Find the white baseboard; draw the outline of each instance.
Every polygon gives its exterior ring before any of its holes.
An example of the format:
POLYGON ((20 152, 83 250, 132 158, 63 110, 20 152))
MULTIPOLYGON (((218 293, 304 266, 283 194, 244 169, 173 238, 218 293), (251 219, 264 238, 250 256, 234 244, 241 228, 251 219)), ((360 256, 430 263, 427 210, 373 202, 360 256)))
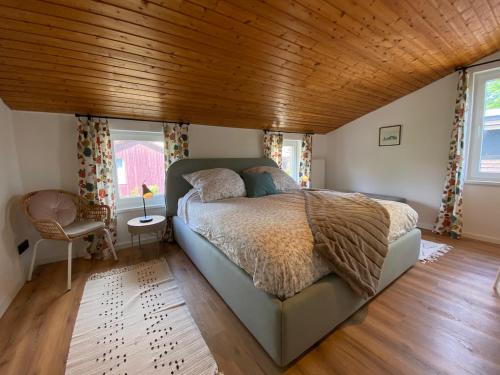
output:
POLYGON ((466 232, 464 232, 463 235, 464 238, 466 238, 478 240, 482 241, 496 244, 500 244, 500 238, 495 237, 486 235, 477 234, 466 232))
MULTIPOLYGON (((467 232, 463 232, 462 235, 463 238, 473 239, 496 244, 500 244, 500 238, 491 236, 478 234, 467 232)), ((424 223, 420 223, 419 222, 418 227, 419 228, 427 229, 432 231, 434 227, 434 224, 424 223)))
POLYGON ((417 224, 417 227, 420 228, 429 230, 433 230, 434 224, 435 223, 430 223, 420 222, 420 220, 417 224))
POLYGON ((10 292, 0 303, 0 318, 1 318, 12 302, 19 291, 23 286, 25 282, 24 276, 23 278, 19 280, 19 281, 10 292))

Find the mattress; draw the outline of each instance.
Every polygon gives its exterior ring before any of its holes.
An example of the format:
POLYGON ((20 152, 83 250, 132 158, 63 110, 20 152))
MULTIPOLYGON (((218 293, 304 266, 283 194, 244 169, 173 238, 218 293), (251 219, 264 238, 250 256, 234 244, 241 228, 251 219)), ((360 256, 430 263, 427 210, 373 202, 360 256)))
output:
MULTIPOLYGON (((332 271, 331 265, 313 250, 313 237, 307 221, 303 194, 299 192, 273 195, 257 198, 242 197, 226 199, 209 203, 203 203, 194 188, 178 201, 178 214, 189 228, 203 236, 226 255, 229 259, 252 277, 255 286, 282 299, 291 297, 332 271)), ((390 217, 389 242, 394 241, 416 227, 418 214, 410 207, 403 203, 379 200, 389 213, 390 217)))

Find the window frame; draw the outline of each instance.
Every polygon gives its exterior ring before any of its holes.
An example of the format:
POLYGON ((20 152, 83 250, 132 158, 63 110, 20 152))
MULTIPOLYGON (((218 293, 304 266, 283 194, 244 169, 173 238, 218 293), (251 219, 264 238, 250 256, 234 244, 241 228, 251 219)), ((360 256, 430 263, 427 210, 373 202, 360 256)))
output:
POLYGON ((292 147, 293 149, 293 153, 295 157, 295 168, 292 168, 294 172, 295 176, 291 176, 294 180, 296 183, 300 183, 299 179, 300 163, 301 144, 301 140, 291 139, 284 139, 283 142, 283 147, 287 146, 288 147, 292 147))
MULTIPOLYGON (((138 197, 120 198, 119 192, 117 170, 115 162, 116 159, 114 147, 114 141, 124 140, 137 141, 147 141, 160 142, 165 143, 163 132, 128 130, 115 130, 111 129, 110 132, 112 149, 113 165, 113 175, 116 203, 116 207, 117 213, 132 211, 142 210, 143 206, 142 197, 138 197)), ((165 198, 164 194, 157 194, 146 201, 146 209, 155 208, 165 208, 165 198)))
POLYGON ((492 79, 500 79, 500 68, 495 68, 489 70, 472 73, 472 84, 470 112, 467 119, 469 124, 467 140, 468 142, 467 155, 467 160, 466 183, 473 184, 492 184, 496 185, 500 184, 500 173, 486 173, 480 171, 481 155, 483 136, 483 131, 484 119, 483 121, 484 110, 485 88, 486 82, 492 79))
POLYGON ((125 185, 127 182, 127 178, 126 174, 123 174, 123 176, 119 173, 121 168, 123 173, 126 168, 125 163, 122 159, 113 158, 114 162, 114 168, 116 169, 115 174, 117 178, 116 178, 115 182, 118 186, 119 185, 122 183, 119 181, 123 178, 125 185), (118 168, 117 163, 119 161, 121 161, 121 164, 118 168))

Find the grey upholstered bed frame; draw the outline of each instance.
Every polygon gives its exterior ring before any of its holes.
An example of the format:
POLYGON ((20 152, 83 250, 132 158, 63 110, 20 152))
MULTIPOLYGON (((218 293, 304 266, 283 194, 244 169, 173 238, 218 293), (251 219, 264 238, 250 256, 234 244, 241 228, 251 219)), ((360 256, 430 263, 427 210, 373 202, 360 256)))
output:
MULTIPOLYGON (((167 212, 174 217, 174 229, 175 239, 210 283, 278 365, 286 366, 351 315, 367 302, 356 295, 352 291, 340 278, 333 274, 327 276, 290 298, 283 300, 254 287, 251 277, 228 259, 224 254, 203 237, 193 231, 176 215, 178 199, 190 190, 190 185, 181 176, 197 170, 220 167, 229 168, 238 172, 251 166, 262 165, 276 166, 274 162, 268 159, 184 159, 171 165, 167 174, 167 212)), ((409 268, 417 262, 420 245, 420 231, 416 228, 389 245, 389 253, 384 263, 379 291, 383 289, 409 268)))

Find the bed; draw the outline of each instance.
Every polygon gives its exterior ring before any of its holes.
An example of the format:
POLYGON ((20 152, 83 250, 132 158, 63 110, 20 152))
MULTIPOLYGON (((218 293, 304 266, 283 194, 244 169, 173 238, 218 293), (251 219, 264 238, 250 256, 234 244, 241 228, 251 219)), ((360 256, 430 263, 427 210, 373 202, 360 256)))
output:
MULTIPOLYGON (((271 357, 280 366, 287 365, 356 311, 368 301, 355 294, 344 281, 334 274, 319 275, 319 279, 310 285, 298 288, 298 292, 269 293, 262 288, 257 288, 251 276, 227 257, 223 252, 204 237, 191 229, 185 222, 185 218, 177 216, 179 199, 183 197, 190 191, 191 187, 181 175, 204 169, 215 168, 228 168, 238 172, 254 166, 277 166, 271 159, 246 159, 187 159, 176 162, 169 169, 167 175, 167 213, 173 217, 175 239, 197 267, 271 357)), ((420 244, 420 230, 412 229, 389 244, 389 252, 385 260, 378 291, 382 290, 404 272, 417 262, 420 244)))

